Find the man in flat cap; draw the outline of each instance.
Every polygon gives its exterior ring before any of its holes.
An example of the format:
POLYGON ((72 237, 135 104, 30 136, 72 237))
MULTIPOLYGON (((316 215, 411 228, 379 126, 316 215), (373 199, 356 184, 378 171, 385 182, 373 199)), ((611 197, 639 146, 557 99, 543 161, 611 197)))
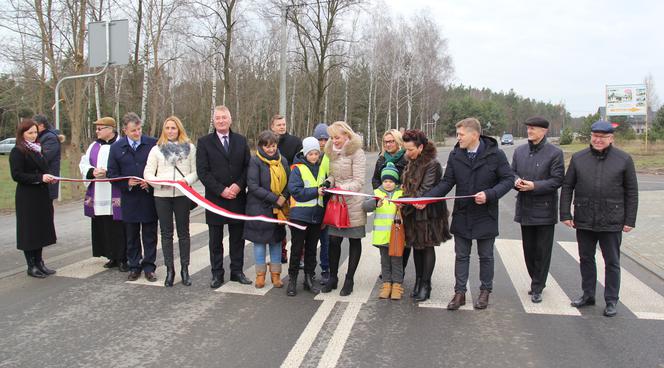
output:
MULTIPOLYGON (((121 272, 125 272, 129 270, 127 263, 125 230, 122 220, 120 189, 109 182, 88 182, 84 202, 84 214, 91 218, 92 253, 94 257, 106 257, 109 261, 104 264, 104 268, 113 268, 118 267, 121 272)), ((79 167, 82 177, 86 179, 105 179, 107 175, 110 147, 118 138, 115 120, 111 117, 103 117, 93 123, 97 139, 88 148, 80 160, 79 167)))
POLYGON ((597 274, 595 259, 596 244, 599 244, 605 263, 605 287, 604 296, 606 304, 604 315, 608 317, 616 316, 620 282, 620 248, 623 232, 630 232, 635 225, 638 205, 638 185, 633 160, 627 153, 613 146, 613 126, 608 122, 600 120, 592 124, 591 131, 590 147, 575 153, 572 157, 562 187, 560 205, 560 219, 566 225, 575 228, 579 253, 583 295, 571 302, 572 306, 579 308, 595 304, 595 295, 597 274), (569 211, 574 197, 574 212, 569 211))
POLYGON ((521 224, 522 243, 526 266, 531 279, 531 286, 529 292, 533 303, 538 303, 542 301, 542 292, 545 287, 549 269, 554 236, 555 225, 558 220, 558 189, 562 185, 564 174, 564 161, 562 149, 547 142, 546 135, 548 131, 549 122, 542 117, 536 116, 527 119, 524 123, 527 127, 528 144, 517 147, 513 153, 512 167, 516 177, 514 189, 518 191, 514 221, 521 224))

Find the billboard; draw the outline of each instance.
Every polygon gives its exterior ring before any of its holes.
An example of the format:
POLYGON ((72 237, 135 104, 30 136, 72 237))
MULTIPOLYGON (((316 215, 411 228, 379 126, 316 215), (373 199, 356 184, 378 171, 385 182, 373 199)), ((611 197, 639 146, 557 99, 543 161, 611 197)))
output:
POLYGON ((646 115, 647 111, 647 99, 646 84, 631 84, 627 85, 606 85, 606 116, 642 115, 646 115))

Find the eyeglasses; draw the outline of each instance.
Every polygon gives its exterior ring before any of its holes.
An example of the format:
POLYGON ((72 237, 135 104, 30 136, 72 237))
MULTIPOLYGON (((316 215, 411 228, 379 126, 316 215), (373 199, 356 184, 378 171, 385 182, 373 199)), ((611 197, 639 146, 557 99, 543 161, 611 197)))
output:
POLYGON ((383 144, 387 145, 388 144, 394 144, 395 142, 395 140, 385 140, 384 139, 383 144))
POLYGON ((590 134, 592 139, 597 139, 606 140, 612 137, 612 135, 611 134, 605 135, 590 134))
POLYGON ((99 126, 94 130, 98 131, 102 131, 104 129, 111 128, 108 126, 99 126))

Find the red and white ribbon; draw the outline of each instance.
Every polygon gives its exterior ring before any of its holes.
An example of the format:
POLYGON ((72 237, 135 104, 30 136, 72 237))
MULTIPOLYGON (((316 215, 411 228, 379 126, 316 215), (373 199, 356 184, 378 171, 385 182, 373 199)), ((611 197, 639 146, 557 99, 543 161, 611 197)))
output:
MULTIPOLYGON (((469 198, 473 198, 477 195, 466 195, 462 196, 434 197, 401 198, 397 199, 381 198, 395 203, 406 204, 414 205, 415 204, 429 204, 449 200, 469 198)), ((380 198, 372 194, 369 194, 351 191, 338 188, 333 188, 329 189, 325 189, 325 192, 333 194, 348 196, 358 196, 370 198, 374 198, 378 199, 380 198)))
POLYGON ((306 226, 287 221, 260 215, 256 216, 252 216, 240 214, 227 210, 209 201, 190 186, 181 182, 170 180, 163 180, 149 181, 139 177, 131 176, 100 179, 76 179, 57 177, 54 179, 65 182, 112 182, 133 179, 147 182, 151 184, 168 186, 173 187, 181 191, 188 198, 202 207, 218 215, 228 218, 245 221, 259 221, 272 223, 289 225, 302 230, 306 230, 306 226))

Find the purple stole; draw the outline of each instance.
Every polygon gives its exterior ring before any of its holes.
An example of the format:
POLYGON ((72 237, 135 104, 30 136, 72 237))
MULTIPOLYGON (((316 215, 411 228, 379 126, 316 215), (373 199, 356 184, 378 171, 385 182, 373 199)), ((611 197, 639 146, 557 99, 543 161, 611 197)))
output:
MULTIPOLYGON (((95 187, 95 183, 91 182, 86 191, 84 202, 84 215, 88 217, 95 217, 94 209, 95 187)), ((121 205, 120 207, 121 202, 120 198, 121 194, 119 188, 112 184, 112 208, 113 220, 118 221, 122 221, 121 205)), ((98 155, 101 147, 101 143, 95 142, 91 149, 89 157, 89 164, 95 168, 97 165, 98 155)))

